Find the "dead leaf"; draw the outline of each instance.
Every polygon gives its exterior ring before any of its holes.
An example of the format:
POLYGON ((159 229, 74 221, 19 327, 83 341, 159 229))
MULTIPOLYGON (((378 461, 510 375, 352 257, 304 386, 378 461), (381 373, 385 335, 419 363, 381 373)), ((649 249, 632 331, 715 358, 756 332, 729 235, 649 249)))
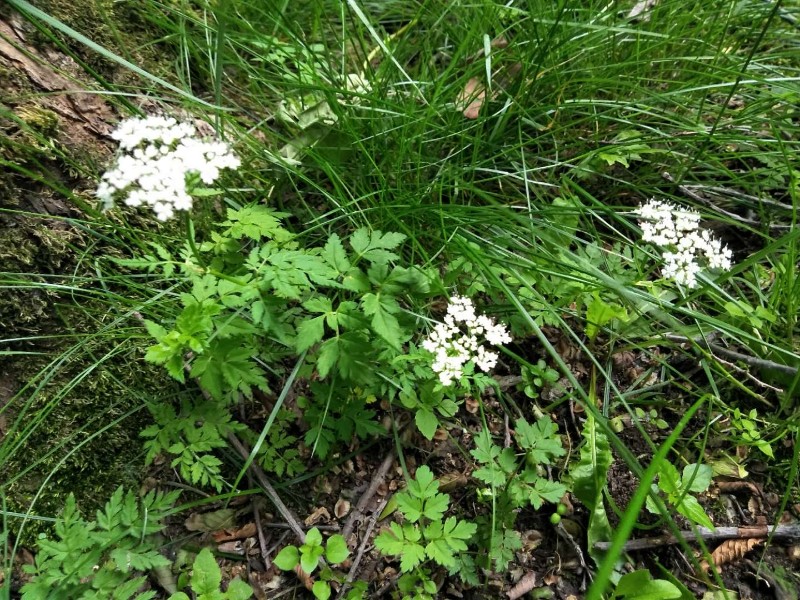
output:
POLYGON ((249 523, 238 529, 223 529, 212 533, 212 537, 215 542, 219 543, 234 540, 238 540, 250 537, 256 535, 256 527, 255 523, 249 523))
POLYGON ((324 519, 326 521, 330 521, 331 517, 329 512, 326 507, 319 507, 314 510, 312 514, 307 517, 304 522, 305 526, 310 526, 315 524, 319 522, 324 519))
POLYGON ((464 116, 469 119, 477 119, 481 109, 486 99, 486 88, 478 78, 474 77, 469 79, 467 83, 457 97, 455 103, 457 109, 461 111, 464 116))
MULTIPOLYGON (((718 568, 741 558, 754 547, 764 541, 763 539, 751 538, 749 539, 731 539, 725 541, 716 548, 711 554, 711 564, 718 568)), ((710 564, 704 560, 700 563, 701 568, 704 572, 709 570, 710 564)))
POLYGON ((244 545, 241 540, 236 540, 222 543, 218 545, 218 551, 233 554, 244 555, 245 551, 244 545))
POLYGON ((192 513, 186 520, 184 524, 187 530, 194 531, 211 532, 233 527, 236 511, 232 509, 222 509, 207 513, 192 513))
POLYGON ((465 475, 459 472, 454 472, 452 473, 447 473, 438 478, 439 484, 439 490, 442 492, 449 492, 464 486, 469 482, 465 475))
POLYGON ((525 575, 507 592, 508 600, 517 600, 532 590, 533 590, 536 585, 536 575, 534 572, 530 572, 525 575))
POLYGON ((351 503, 344 499, 340 498, 336 503, 334 507, 334 514, 337 519, 341 519, 349 513, 351 509, 351 503))

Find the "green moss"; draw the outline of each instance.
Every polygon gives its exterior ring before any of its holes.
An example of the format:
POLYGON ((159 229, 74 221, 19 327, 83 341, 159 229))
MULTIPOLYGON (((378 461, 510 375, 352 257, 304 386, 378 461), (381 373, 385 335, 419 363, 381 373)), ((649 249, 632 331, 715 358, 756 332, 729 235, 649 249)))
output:
MULTIPOLYGON (((163 75, 171 71, 169 63, 164 60, 171 54, 170 46, 163 44, 153 44, 153 40, 160 38, 162 34, 154 29, 143 11, 156 9, 154 5, 141 3, 136 0, 123 1, 113 0, 92 0, 88 2, 76 2, 72 0, 41 0, 35 4, 39 9, 113 53, 152 72, 163 75)), ((74 52, 75 58, 106 79, 119 83, 125 83, 132 75, 111 60, 57 32, 58 37, 74 52)), ((33 41, 38 45, 44 45, 49 41, 44 34, 38 34, 33 41)))
MULTIPOLYGON (((53 516, 59 513, 67 496, 73 492, 86 515, 100 507, 119 485, 138 490, 144 475, 144 455, 139 432, 152 422, 142 399, 162 397, 166 390, 174 390, 174 384, 163 371, 141 361, 140 353, 131 345, 131 350, 93 369, 92 358, 108 351, 110 347, 97 347, 90 353, 79 353, 60 370, 52 371, 53 379, 40 390, 31 389, 22 393, 7 408, 6 421, 11 429, 15 424, 22 428, 37 422, 36 428, 23 434, 18 430, 4 441, 8 449, 22 439, 22 447, 0 467, 0 481, 11 482, 0 486, 8 511, 53 516), (100 431, 133 409, 141 409, 95 436, 100 431), (23 412, 23 406, 29 398, 32 404, 23 412)), ((16 388, 26 381, 39 382, 47 362, 26 360, 3 364, 0 370, 16 374, 16 388)), ((31 546, 39 532, 49 527, 44 521, 29 521, 20 538, 21 543, 31 546)), ((11 522, 11 531, 17 536, 19 522, 11 522)))

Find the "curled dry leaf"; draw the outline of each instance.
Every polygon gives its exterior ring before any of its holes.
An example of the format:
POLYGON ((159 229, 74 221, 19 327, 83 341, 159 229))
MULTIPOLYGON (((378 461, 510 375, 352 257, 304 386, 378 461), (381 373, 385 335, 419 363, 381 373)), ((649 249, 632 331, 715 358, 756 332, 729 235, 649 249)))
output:
POLYGON ((473 77, 469 79, 465 86, 456 98, 456 108, 461 111, 464 116, 469 119, 477 119, 480 113, 481 108, 486 100, 487 93, 485 87, 478 78, 473 77))
MULTIPOLYGON (((711 564, 718 568, 724 565, 735 561, 741 558, 754 547, 765 540, 754 538, 748 539, 730 539, 725 541, 716 548, 711 554, 711 564)), ((709 570, 710 564, 703 560, 700 565, 704 572, 709 570)))
POLYGON ((509 600, 516 600, 524 596, 536 587, 536 574, 533 572, 529 572, 520 579, 507 593, 509 600))
POLYGON ((340 498, 336 503, 334 507, 334 514, 337 519, 341 519, 349 513, 351 509, 351 503, 344 499, 340 498))
POLYGON ((229 541, 243 539, 254 536, 256 533, 256 527, 255 523, 249 523, 237 529, 222 529, 212 533, 212 537, 216 543, 226 542, 229 541))
POLYGON ((324 519, 327 523, 331 518, 330 513, 326 507, 318 507, 304 521, 304 524, 309 527, 319 522, 324 519))
POLYGON ((467 477, 463 474, 459 472, 454 472, 450 473, 447 473, 438 478, 440 491, 446 493, 464 486, 468 483, 467 477))

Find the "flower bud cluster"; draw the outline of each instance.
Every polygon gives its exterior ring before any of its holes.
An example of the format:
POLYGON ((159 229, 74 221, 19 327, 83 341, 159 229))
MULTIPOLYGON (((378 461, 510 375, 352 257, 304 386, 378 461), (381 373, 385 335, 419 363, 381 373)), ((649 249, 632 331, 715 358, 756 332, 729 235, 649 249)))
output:
POLYGON ((120 153, 113 168, 103 175, 95 195, 104 203, 105 210, 113 207, 115 198, 121 197, 128 206, 150 205, 159 220, 165 221, 171 218, 176 210, 191 210, 192 198, 187 188, 187 175, 196 175, 204 184, 212 184, 224 168, 237 169, 241 162, 231 151, 226 143, 218 141, 204 141, 198 138, 194 126, 186 123, 179 123, 172 117, 150 116, 143 118, 132 118, 121 122, 112 134, 112 138, 120 142, 120 153))
POLYGON ((442 385, 448 386, 462 376, 464 366, 471 361, 482 371, 487 372, 495 366, 498 359, 498 354, 481 345, 480 338, 490 345, 497 346, 511 342, 511 338, 504 324, 495 324, 493 320, 483 315, 477 315, 472 299, 454 296, 450 300, 443 324, 439 323, 422 343, 423 348, 434 354, 433 369, 437 374, 442 385))
POLYGON ((729 269, 731 265, 732 252, 706 230, 700 230, 700 214, 695 211, 680 208, 666 201, 652 199, 635 212, 641 219, 639 225, 642 230, 642 239, 662 248, 665 265, 662 271, 663 276, 689 288, 696 286, 697 281, 696 277, 701 269, 700 258, 705 258, 708 267, 714 269, 729 269))

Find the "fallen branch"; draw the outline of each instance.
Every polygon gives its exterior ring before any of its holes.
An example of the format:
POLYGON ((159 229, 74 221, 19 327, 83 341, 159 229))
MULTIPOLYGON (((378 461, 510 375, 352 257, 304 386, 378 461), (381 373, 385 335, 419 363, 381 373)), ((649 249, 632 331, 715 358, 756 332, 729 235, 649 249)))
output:
MULTIPOLYGON (((294 533, 301 544, 305 542, 305 533, 295 517, 288 507, 284 504, 264 472, 255 462, 251 462, 248 468, 252 475, 294 533)), ((237 452, 246 460, 250 457, 250 453, 241 441, 231 432, 228 436, 228 440, 237 452)))
POLYGON ((668 334, 664 337, 670 341, 681 343, 692 342, 705 349, 731 360, 737 360, 754 367, 777 371, 792 376, 797 375, 798 368, 768 360, 759 358, 744 354, 731 350, 712 342, 701 336, 692 338, 672 334, 668 334))
POLYGON ((394 461, 394 448, 386 456, 374 475, 367 490, 363 493, 356 506, 349 516, 342 529, 342 534, 346 541, 355 527, 357 521, 365 516, 367 506, 385 478, 394 461))
MULTIPOLYGON (((697 531, 681 531, 679 537, 668 535, 630 540, 623 546, 623 551, 645 550, 664 545, 674 545, 683 541, 690 542, 698 537, 707 542, 717 542, 732 539, 762 539, 766 538, 781 539, 800 539, 800 523, 790 525, 779 525, 774 527, 767 525, 739 527, 720 527, 712 530, 698 526, 697 531)), ((594 547, 599 550, 608 550, 613 542, 595 542, 594 547)))
POLYGON ((337 600, 343 597, 352 583, 358 573, 358 568, 365 552, 368 543, 373 530, 381 513, 388 502, 388 498, 384 498, 377 506, 370 517, 369 522, 357 552, 353 563, 347 575, 345 580, 336 597, 337 600))

